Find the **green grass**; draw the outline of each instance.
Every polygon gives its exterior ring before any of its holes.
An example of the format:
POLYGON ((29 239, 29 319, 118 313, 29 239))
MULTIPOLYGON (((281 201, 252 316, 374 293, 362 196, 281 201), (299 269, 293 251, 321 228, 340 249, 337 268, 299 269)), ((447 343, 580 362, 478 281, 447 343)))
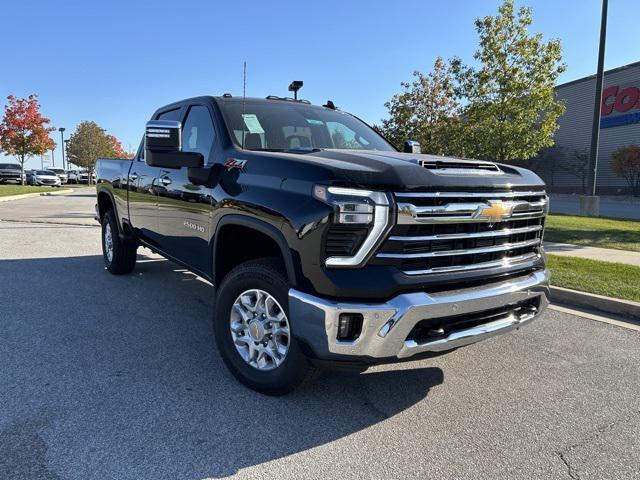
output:
POLYGON ((559 256, 548 254, 548 267, 551 271, 551 285, 617 298, 640 302, 640 267, 617 263, 604 262, 595 260, 572 257, 559 256))
POLYGON ((544 237, 546 241, 624 250, 640 252, 640 221, 612 219, 599 217, 595 218, 591 217, 560 215, 549 215, 546 220, 544 237))
POLYGON ((5 196, 17 195, 31 193, 40 192, 44 192, 56 190, 58 188, 50 187, 30 186, 12 185, 0 185, 0 197, 5 196))

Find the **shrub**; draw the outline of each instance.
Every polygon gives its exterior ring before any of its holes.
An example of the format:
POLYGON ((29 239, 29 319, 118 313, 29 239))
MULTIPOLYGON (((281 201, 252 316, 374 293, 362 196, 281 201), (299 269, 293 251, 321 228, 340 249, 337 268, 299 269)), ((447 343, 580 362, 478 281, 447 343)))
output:
POLYGON ((612 155, 611 167, 614 173, 619 176, 624 178, 629 186, 634 196, 640 196, 640 145, 626 145, 618 148, 612 155))

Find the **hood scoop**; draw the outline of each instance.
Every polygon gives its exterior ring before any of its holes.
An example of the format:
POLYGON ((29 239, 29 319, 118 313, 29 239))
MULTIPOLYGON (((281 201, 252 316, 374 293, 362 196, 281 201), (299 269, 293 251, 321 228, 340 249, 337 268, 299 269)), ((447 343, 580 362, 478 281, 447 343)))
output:
POLYGON ((504 174, 497 164, 490 162, 468 160, 434 159, 422 159, 417 162, 422 167, 431 171, 435 174, 448 175, 500 175, 504 174))

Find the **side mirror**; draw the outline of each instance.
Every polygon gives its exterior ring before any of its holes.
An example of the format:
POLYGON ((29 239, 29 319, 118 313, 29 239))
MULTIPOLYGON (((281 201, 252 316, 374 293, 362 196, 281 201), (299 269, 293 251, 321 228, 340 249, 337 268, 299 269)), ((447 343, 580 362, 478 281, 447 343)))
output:
POLYGON ((421 147, 419 142, 411 140, 404 141, 403 152, 408 153, 420 154, 421 152, 421 147))
POLYGON ((152 166, 168 168, 179 168, 183 167, 192 168, 199 168, 203 166, 204 160, 202 154, 195 152, 182 152, 181 122, 175 121, 154 120, 147 122, 145 132, 145 160, 148 165, 152 166))

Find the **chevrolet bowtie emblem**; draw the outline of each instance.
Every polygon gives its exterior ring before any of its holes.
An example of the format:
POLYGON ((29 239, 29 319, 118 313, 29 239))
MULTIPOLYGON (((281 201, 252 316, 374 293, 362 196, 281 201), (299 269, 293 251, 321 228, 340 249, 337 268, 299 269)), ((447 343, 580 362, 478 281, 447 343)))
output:
POLYGON ((513 210, 513 204, 509 202, 503 202, 500 200, 489 200, 487 205, 480 205, 473 216, 475 218, 486 220, 492 224, 496 222, 510 218, 513 210))

